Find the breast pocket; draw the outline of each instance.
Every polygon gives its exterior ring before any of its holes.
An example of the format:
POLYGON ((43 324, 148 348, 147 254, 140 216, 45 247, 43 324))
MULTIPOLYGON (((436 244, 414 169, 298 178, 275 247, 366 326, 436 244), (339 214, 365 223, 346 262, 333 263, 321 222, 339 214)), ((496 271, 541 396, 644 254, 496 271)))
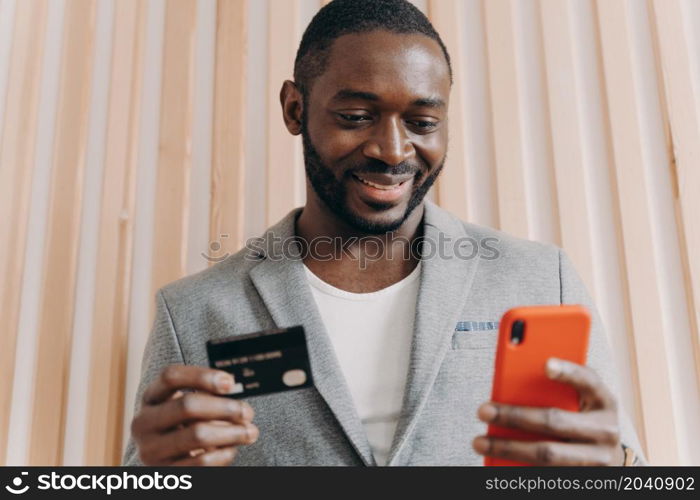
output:
POLYGON ((468 331, 460 331, 456 330, 453 334, 452 341, 452 349, 455 350, 482 349, 490 349, 495 352, 496 345, 498 337, 498 329, 490 329, 492 330, 468 331))
MULTIPOLYGON (((451 348, 447 352, 432 390, 430 405, 440 417, 439 427, 450 429, 450 440, 440 444, 444 450, 456 450, 464 454, 461 459, 465 462, 476 465, 482 463, 481 458, 472 451, 471 442, 476 436, 486 432, 486 425, 477 418, 477 411, 480 405, 490 400, 498 332, 497 328, 487 330, 463 331, 453 330, 451 348)), ((429 429, 433 431, 436 425, 431 425, 429 429)))

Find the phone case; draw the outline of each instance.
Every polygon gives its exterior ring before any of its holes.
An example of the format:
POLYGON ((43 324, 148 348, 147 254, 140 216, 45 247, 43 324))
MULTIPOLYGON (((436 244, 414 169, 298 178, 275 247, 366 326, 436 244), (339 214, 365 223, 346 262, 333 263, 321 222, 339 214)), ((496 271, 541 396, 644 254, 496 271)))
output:
MULTIPOLYGON (((569 385, 549 379, 546 375, 545 366, 547 359, 554 357, 585 365, 587 352, 590 323, 590 315, 584 307, 576 305, 559 306, 535 306, 514 308, 505 313, 500 324, 492 392, 492 401, 513 405, 541 407, 556 407, 570 411, 579 411, 579 399, 577 391, 569 385), (521 343, 515 344, 510 340, 514 324, 519 321, 524 322, 524 332, 521 343)), ((553 437, 492 425, 488 425, 488 436, 522 440, 553 440, 553 437)), ((521 465, 531 465, 523 463, 489 457, 485 457, 484 464, 488 466, 521 465)))

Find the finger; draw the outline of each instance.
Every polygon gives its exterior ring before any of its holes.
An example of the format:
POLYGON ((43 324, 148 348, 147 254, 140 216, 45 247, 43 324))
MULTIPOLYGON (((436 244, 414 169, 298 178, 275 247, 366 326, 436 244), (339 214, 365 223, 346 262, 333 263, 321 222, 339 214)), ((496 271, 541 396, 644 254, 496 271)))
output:
POLYGON ((151 436, 149 440, 142 445, 141 454, 147 456, 150 462, 161 462, 179 458, 187 454, 192 450, 243 445, 253 444, 259 436, 259 429, 253 424, 238 425, 230 424, 226 426, 220 425, 213 425, 207 422, 198 422, 181 429, 174 430, 170 432, 151 436))
POLYGON ((583 409, 609 408, 616 407, 615 398, 597 374, 589 366, 581 365, 557 358, 550 358, 546 365, 546 372, 549 378, 572 385, 579 393, 581 397, 583 409))
POLYGON ((250 404, 244 401, 215 396, 205 393, 189 393, 177 399, 172 399, 158 405, 148 406, 144 408, 140 417, 142 421, 141 431, 163 431, 179 425, 201 420, 209 421, 219 420, 237 424, 243 424, 253 421, 254 411, 250 404))
POLYGON ((556 408, 541 408, 507 405, 491 402, 481 406, 478 411, 479 419, 485 422, 503 427, 514 428, 526 431, 540 433, 563 439, 614 444, 619 441, 619 430, 614 413, 603 411, 599 411, 584 413, 567 411, 556 408))
POLYGON ((230 421, 222 420, 209 420, 208 422, 213 425, 222 425, 224 426, 229 425, 232 423, 230 421))
POLYGON ((234 459, 237 454, 237 447, 227 447, 225 448, 219 448, 207 451, 194 457, 189 456, 175 461, 170 465, 177 466, 225 466, 230 464, 234 459))
POLYGON ((160 403, 168 399, 180 389, 187 388, 196 389, 215 394, 230 394, 233 389, 234 381, 232 375, 226 372, 193 365, 170 365, 163 370, 158 378, 152 382, 144 392, 143 401, 144 405, 152 405, 160 403))
MULTIPOLYGON (((185 393, 181 390, 177 390, 169 399, 171 400, 178 399, 183 397, 185 393)), ((150 413, 149 409, 153 407, 151 406, 144 406, 140 416, 142 419, 144 413, 150 413)), ((180 428, 184 427, 184 424, 178 424, 179 429, 180 428)), ((151 420, 147 417, 145 421, 150 422, 151 420)), ((150 427, 147 423, 146 427, 150 427)), ((143 427, 143 425, 139 425, 139 427, 143 427)))
MULTIPOLYGON (((232 425, 231 422, 227 421, 219 420, 210 420, 206 422, 212 425, 224 426, 228 426, 232 425)), ((195 456, 194 452, 197 451, 201 452, 210 451, 214 449, 216 449, 216 447, 211 447, 204 449, 204 448, 197 450, 190 450, 190 452, 189 452, 191 456, 195 456)), ((188 426, 184 425, 181 427, 178 426, 178 428, 183 428, 188 426)))
MULTIPOLYGON (((206 448, 202 448, 195 450, 190 450, 188 454, 186 455, 189 457, 195 457, 202 454, 218 449, 219 448, 213 447, 210 447, 206 448)), ((226 422, 221 422, 225 425, 230 425, 230 424, 226 422)), ((219 422, 221 421, 212 421, 209 423, 219 422)))
POLYGON ((606 466, 611 464, 613 456, 611 447, 599 445, 572 443, 563 443, 551 441, 521 441, 483 436, 478 436, 473 443, 474 450, 481 454, 492 457, 544 466, 606 466))

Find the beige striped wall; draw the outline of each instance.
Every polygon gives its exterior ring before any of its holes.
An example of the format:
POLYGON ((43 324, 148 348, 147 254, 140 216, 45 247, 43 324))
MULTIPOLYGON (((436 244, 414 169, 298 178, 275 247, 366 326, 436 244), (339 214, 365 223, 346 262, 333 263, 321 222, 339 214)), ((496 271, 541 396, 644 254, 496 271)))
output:
MULTIPOLYGON (((222 258, 305 200, 300 140, 285 133, 276 96, 283 80, 289 77, 300 34, 322 1, 311 0, 0 0, 0 413, 0 464, 118 464, 128 429, 143 349, 150 327, 154 291, 164 283, 208 266, 203 254, 222 258)), ((623 405, 633 417, 650 460, 657 464, 700 464, 700 0, 425 0, 414 2, 430 16, 451 50, 456 74, 450 117, 452 138, 449 164, 431 197, 466 220, 501 228, 520 236, 561 245, 568 251, 599 304, 622 376, 623 405)))

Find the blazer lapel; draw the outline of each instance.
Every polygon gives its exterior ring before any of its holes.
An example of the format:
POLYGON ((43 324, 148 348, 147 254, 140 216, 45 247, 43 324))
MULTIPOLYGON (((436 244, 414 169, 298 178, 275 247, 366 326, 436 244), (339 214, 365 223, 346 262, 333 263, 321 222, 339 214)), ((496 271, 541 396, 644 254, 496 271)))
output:
MULTIPOLYGON (((388 465, 395 465, 402 449, 408 440, 419 415, 425 404, 451 340, 455 324, 466 303, 469 290, 479 262, 478 254, 470 259, 456 256, 454 250, 455 240, 468 237, 461 223, 455 218, 426 199, 424 217, 424 238, 432 243, 425 246, 422 258, 421 281, 418 294, 407 382, 403 402, 403 406, 388 459, 388 465), (438 243, 442 241, 446 242, 441 250, 438 243)), ((471 243, 464 239, 466 248, 460 252, 467 255, 471 253, 471 243)))
POLYGON ((298 254, 290 255, 292 247, 289 243, 295 234, 295 221, 301 210, 296 208, 277 224, 266 232, 263 244, 264 250, 258 250, 257 258, 261 260, 250 272, 251 279, 278 328, 302 324, 305 329, 314 384, 336 418, 355 450, 367 465, 376 464, 360 420, 353 403, 352 398, 333 348, 305 276, 302 261, 298 254), (287 250, 287 255, 283 255, 283 250, 287 250))

